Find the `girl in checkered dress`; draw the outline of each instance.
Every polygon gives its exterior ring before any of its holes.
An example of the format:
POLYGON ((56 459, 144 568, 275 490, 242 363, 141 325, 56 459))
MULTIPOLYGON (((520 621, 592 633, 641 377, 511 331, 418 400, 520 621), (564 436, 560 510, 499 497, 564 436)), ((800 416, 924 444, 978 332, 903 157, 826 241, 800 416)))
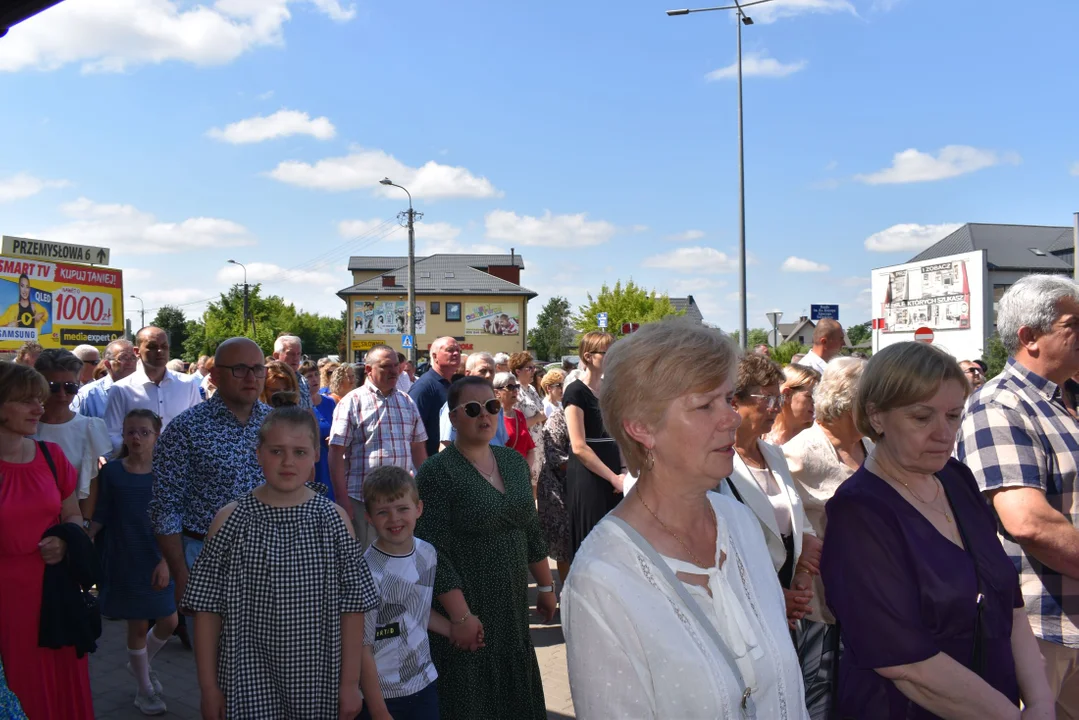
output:
POLYGON ((374 582, 344 511, 304 485, 313 477, 319 453, 318 428, 310 411, 285 406, 270 413, 260 430, 258 457, 267 483, 219 511, 210 528, 204 549, 192 569, 182 606, 195 613, 195 648, 203 718, 315 719, 352 718, 361 710, 359 681, 365 612, 375 608, 378 600, 374 582))

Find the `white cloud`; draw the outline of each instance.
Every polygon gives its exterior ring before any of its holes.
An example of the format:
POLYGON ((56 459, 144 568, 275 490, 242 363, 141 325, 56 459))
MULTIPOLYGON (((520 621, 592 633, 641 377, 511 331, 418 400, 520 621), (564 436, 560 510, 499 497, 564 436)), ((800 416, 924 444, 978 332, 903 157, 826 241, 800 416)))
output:
POLYGON ((257 98, 264 101, 270 99, 274 96, 275 92, 274 90, 270 90, 265 92, 258 95, 257 98))
MULTIPOLYGON (((246 264, 248 283, 277 283, 281 282, 322 287, 330 286, 336 289, 348 280, 347 274, 330 272, 320 268, 291 270, 272 263, 255 262, 246 264)), ((244 269, 235 264, 225 264, 216 274, 217 283, 237 284, 242 283, 244 278, 244 269)))
POLYGON ((674 297, 692 294, 696 297, 697 294, 712 291, 727 286, 726 281, 703 277, 697 277, 693 278, 680 278, 675 280, 670 287, 670 294, 674 297))
POLYGON ((175 222, 160 222, 153 214, 139 210, 131 205, 96 203, 86 198, 62 205, 60 210, 71 219, 67 223, 40 231, 35 236, 55 241, 108 247, 114 251, 135 254, 175 253, 206 248, 221 248, 256 245, 255 240, 244 226, 226 219, 202 217, 194 217, 175 222))
POLYGON ((810 260, 793 256, 789 256, 782 264, 780 269, 785 272, 812 273, 826 272, 830 271, 830 266, 810 260))
POLYGON ((835 170, 838 166, 838 160, 832 160, 824 166, 825 171, 831 171, 835 170))
MULTIPOLYGON (((445 222, 429 222, 415 222, 416 254, 423 256, 442 253, 453 253, 500 254, 509 252, 507 248, 490 244, 476 243, 463 244, 457 240, 463 232, 461 228, 445 222)), ((371 220, 345 220, 338 223, 338 232, 342 237, 349 238, 366 239, 370 235, 372 239, 397 243, 407 241, 407 232, 399 224, 383 228, 385 221, 377 219, 371 220)), ((396 244, 392 250, 369 251, 375 254, 405 254, 405 248, 396 244)))
POLYGON ((764 4, 746 9, 748 15, 756 22, 767 24, 777 20, 809 13, 823 14, 844 13, 857 17, 857 12, 853 4, 847 0, 775 0, 764 4))
POLYGON ((303 187, 334 191, 341 191, 370 188, 383 196, 404 197, 399 189, 380 185, 379 181, 386 177, 409 190, 414 198, 478 198, 501 197, 503 193, 495 188, 487 178, 474 176, 467 168, 445 165, 430 161, 418 168, 409 167, 384 151, 356 148, 348 156, 323 159, 312 165, 301 161, 284 161, 268 174, 276 180, 303 187))
POLYGON ((650 230, 649 226, 642 224, 635 224, 630 228, 631 232, 636 233, 642 233, 647 232, 650 230))
POLYGON ((902 0, 874 0, 872 7, 873 10, 883 12, 888 12, 898 6, 902 0))
MULTIPOLYGON (((804 69, 808 62, 802 60, 785 64, 773 58, 767 57, 761 53, 748 52, 743 55, 743 64, 742 69, 743 77, 785 77, 804 69)), ((710 72, 706 76, 707 81, 715 81, 737 78, 737 61, 730 65, 710 72)))
POLYGON ((618 230, 613 224, 602 220, 588 220, 586 213, 555 215, 546 210, 542 217, 519 216, 513 211, 495 210, 485 215, 486 237, 492 240, 500 240, 517 245, 555 247, 577 247, 597 245, 607 242, 618 230))
POLYGON ((695 229, 690 229, 685 231, 665 236, 664 240, 669 242, 678 243, 685 243, 697 241, 705 237, 705 233, 703 231, 695 229))
POLYGON ((957 223, 951 223, 927 225, 909 223, 895 225, 869 236, 864 243, 865 249, 872 252, 885 252, 918 251, 923 250, 962 226, 957 223))
POLYGON ((1071 165, 1070 170, 1070 174, 1073 176, 1079 176, 1079 160, 1071 165))
POLYGON ((234 144, 242 144, 262 142, 268 140, 296 135, 308 135, 320 140, 332 139, 336 134, 336 129, 327 117, 320 117, 313 119, 305 112, 282 109, 268 116, 256 116, 228 124, 224 129, 213 128, 206 134, 212 138, 234 144))
POLYGON ((894 184, 937 181, 970 173, 1000 164, 1020 164, 1021 158, 1015 153, 1004 153, 960 145, 950 145, 941 149, 935 157, 929 153, 925 153, 913 148, 894 154, 892 166, 867 175, 856 175, 855 179, 870 185, 885 184, 894 184))
POLYGON ((283 26, 291 17, 290 6, 309 4, 336 22, 346 22, 355 16, 354 6, 341 6, 340 0, 217 0, 211 6, 176 0, 68 0, 12 29, 0 45, 0 72, 29 69, 54 70, 69 64, 80 64, 82 72, 121 72, 135 66, 177 61, 203 66, 227 64, 256 47, 283 45, 283 26))
POLYGON ((693 274, 715 274, 732 272, 738 269, 738 262, 736 258, 730 257, 724 253, 708 247, 688 247, 676 249, 670 252, 649 257, 644 260, 643 265, 647 267, 663 268, 693 274))
POLYGON ((69 183, 65 180, 43 180, 25 173, 19 173, 7 178, 0 178, 0 203, 10 202, 27 198, 35 195, 47 188, 59 188, 66 187, 69 183))

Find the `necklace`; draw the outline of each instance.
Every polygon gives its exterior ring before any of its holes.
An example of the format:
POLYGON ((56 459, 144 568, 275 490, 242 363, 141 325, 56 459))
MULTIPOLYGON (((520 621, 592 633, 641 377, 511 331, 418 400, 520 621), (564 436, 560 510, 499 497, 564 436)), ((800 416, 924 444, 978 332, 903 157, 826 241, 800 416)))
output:
POLYGON ((493 453, 491 457, 492 461, 492 466, 490 471, 486 472, 474 461, 466 456, 471 465, 489 482, 491 482, 497 470, 497 464, 494 462, 493 453))
MULTIPOLYGON (((936 503, 940 496, 941 488, 939 480, 934 477, 935 494, 931 500, 927 501, 918 496, 908 483, 894 476, 886 474, 888 478, 904 486, 912 497, 928 508, 942 515, 949 524, 954 523, 951 515, 947 510, 943 510, 937 507, 936 503)), ((877 469, 881 470, 879 462, 875 462, 877 469)))
MULTIPOLYGON (((667 532, 678 542, 698 567, 704 568, 709 567, 696 556, 696 555, 687 545, 667 524, 663 522, 644 500, 639 491, 635 494, 641 503, 664 529, 667 532)), ((713 511, 712 509, 714 519, 714 508, 713 511)), ((718 531, 718 523, 717 525, 717 533, 718 531)))

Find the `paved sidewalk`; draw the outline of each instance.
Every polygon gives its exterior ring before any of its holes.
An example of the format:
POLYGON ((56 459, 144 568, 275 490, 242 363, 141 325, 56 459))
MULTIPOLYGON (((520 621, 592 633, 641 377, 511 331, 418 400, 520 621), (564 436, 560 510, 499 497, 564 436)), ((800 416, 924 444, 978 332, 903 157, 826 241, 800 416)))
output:
MULTIPOLYGON (((135 682, 127 672, 126 625, 123 621, 104 621, 104 630, 97 652, 90 657, 90 672, 96 715, 100 720, 132 720, 145 717, 133 705, 135 682)), ((564 641, 558 614, 551 625, 543 625, 533 612, 531 631, 543 680, 548 717, 554 720, 575 717, 569 690, 564 641)), ((155 658, 154 667, 161 680, 169 712, 161 717, 167 720, 200 720, 199 704, 200 700, 193 653, 184 649, 177 639, 172 639, 155 658)), ((534 585, 529 597, 534 608, 534 585)))

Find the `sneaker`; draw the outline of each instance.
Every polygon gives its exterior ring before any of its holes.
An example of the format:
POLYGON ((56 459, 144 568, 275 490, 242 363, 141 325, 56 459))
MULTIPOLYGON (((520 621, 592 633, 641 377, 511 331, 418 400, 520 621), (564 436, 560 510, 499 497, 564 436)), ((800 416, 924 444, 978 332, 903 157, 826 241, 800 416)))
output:
POLYGON ((143 695, 141 692, 137 692, 134 701, 135 706, 145 715, 164 715, 167 711, 167 707, 165 702, 161 696, 156 692, 148 696, 143 695))
MULTIPOLYGON (((163 691, 162 685, 156 672, 151 669, 149 673, 152 688, 155 695, 160 695, 163 691)), ((130 662, 128 662, 126 666, 128 672, 133 678, 135 675, 130 662)))

